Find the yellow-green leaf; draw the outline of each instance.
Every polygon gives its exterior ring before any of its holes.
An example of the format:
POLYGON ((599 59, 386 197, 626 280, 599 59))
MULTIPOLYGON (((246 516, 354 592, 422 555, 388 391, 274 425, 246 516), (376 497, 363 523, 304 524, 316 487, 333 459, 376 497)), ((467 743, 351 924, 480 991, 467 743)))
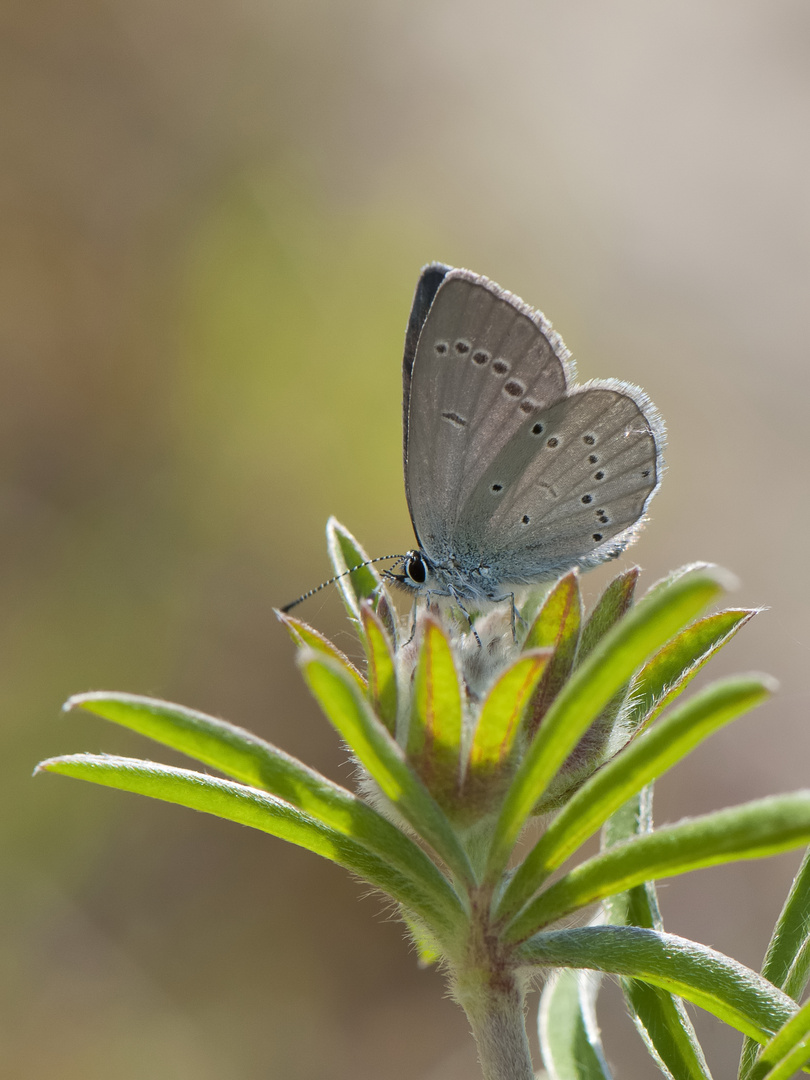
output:
POLYGON ((470 756, 470 775, 475 776, 485 776, 500 770, 511 756, 524 712, 538 682, 550 660, 552 650, 542 649, 522 654, 519 659, 498 678, 483 704, 475 730, 470 756))
POLYGON ((368 686, 370 700, 377 714, 391 734, 395 734, 397 717, 398 701, 396 670, 390 641, 382 622, 368 604, 364 603, 361 607, 361 616, 365 634, 365 643, 368 667, 368 686))
POLYGON ((525 640, 524 649, 552 648, 554 652, 545 669, 532 703, 532 716, 528 726, 530 735, 534 732, 554 699, 571 673, 579 641, 582 619, 582 601, 576 572, 572 571, 560 579, 548 595, 525 640))
POLYGON ((366 681, 361 674, 344 653, 335 646, 331 641, 318 631, 303 621, 277 610, 276 614, 279 620, 287 629, 294 642, 299 645, 306 645, 316 651, 331 657, 339 663, 364 691, 366 690, 366 681))
POLYGON ((434 794, 452 795, 456 793, 460 777, 460 751, 462 727, 462 703, 459 681, 451 646, 439 625, 430 618, 422 623, 423 637, 415 673, 410 723, 407 741, 407 756, 434 794))

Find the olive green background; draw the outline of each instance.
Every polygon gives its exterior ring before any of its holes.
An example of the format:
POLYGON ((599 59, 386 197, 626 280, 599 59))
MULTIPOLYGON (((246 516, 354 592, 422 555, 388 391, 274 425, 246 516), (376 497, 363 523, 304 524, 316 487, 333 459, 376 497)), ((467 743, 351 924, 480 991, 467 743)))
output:
MULTIPOLYGON (((582 377, 621 377, 645 386, 670 427, 669 469, 645 534, 620 565, 640 561, 646 582, 698 558, 727 564, 742 580, 733 603, 768 607, 714 665, 716 673, 759 668, 783 681, 779 699, 720 734, 659 785, 659 821, 808 783, 808 476, 810 220, 810 10, 802 0, 661 3, 591 0, 347 0, 7 0, 0 10, 0 777, 0 1073, 11 1078, 75 1080, 468 1080, 478 1069, 464 1020, 435 971, 421 971, 385 905, 337 868, 265 836, 177 808, 31 771, 38 758, 79 749, 151 755, 153 747, 88 716, 61 718, 59 705, 71 692, 113 688, 167 697, 241 723, 348 784, 346 753, 301 686, 286 637, 270 610, 329 576, 322 527, 333 512, 375 553, 401 552, 413 543, 401 481, 400 360, 405 321, 420 265, 435 258, 484 273, 546 311, 578 359, 582 377)), ((667 926, 757 967, 799 854, 668 881, 660 890, 667 926)), ((609 1055, 623 1080, 653 1075, 612 988, 601 1013, 609 1055)), ((717 1077, 731 1076, 738 1038, 707 1017, 698 1018, 717 1077)), ((320 596, 301 614, 353 649, 336 597, 320 596)), ((584 580, 590 600, 608 577, 602 569, 584 580)))

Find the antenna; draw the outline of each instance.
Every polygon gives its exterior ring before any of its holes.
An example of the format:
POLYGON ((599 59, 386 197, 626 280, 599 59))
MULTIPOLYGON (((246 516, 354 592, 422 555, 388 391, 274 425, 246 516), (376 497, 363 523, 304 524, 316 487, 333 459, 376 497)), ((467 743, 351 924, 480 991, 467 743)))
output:
POLYGON ((281 608, 280 611, 285 614, 298 605, 327 587, 333 584, 356 571, 376 562, 394 559, 402 561, 405 557, 401 555, 388 555, 372 558, 354 566, 324 582, 318 586, 310 590, 295 600, 281 608))

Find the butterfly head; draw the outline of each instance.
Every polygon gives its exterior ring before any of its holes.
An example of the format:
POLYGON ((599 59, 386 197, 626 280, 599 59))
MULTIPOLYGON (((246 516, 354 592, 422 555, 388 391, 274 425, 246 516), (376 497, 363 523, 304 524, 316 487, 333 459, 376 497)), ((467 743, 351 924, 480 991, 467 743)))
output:
POLYGON ((434 567, 428 557, 420 550, 411 550, 404 555, 398 565, 402 567, 402 572, 386 571, 385 577, 399 586, 421 594, 425 590, 430 591, 430 585, 435 577, 434 567))

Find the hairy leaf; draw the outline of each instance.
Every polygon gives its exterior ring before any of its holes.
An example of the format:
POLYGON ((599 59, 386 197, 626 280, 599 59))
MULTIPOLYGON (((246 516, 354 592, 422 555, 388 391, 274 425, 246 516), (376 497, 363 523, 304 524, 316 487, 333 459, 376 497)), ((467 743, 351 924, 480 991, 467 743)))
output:
POLYGON ((488 878, 493 881, 503 870, 522 827, 553 777, 588 726, 646 658, 657 649, 714 598, 722 587, 719 574, 705 570, 680 578, 651 598, 645 598, 601 640, 584 663, 577 669, 556 698, 528 750, 507 794, 492 841, 487 871, 488 878))
POLYGON ((764 1043, 798 1011, 795 1003, 761 976, 717 951, 678 936, 635 927, 593 926, 537 934, 516 949, 516 958, 526 964, 553 967, 585 968, 642 980, 678 995, 705 1009, 737 1029, 764 1043))
POLYGON ((475 877, 466 854, 442 810, 406 762, 401 749, 374 714, 352 680, 329 659, 311 654, 302 658, 302 669, 307 682, 329 719, 346 741, 385 795, 411 825, 464 880, 473 881, 475 877))
POLYGON ((519 941, 563 916, 617 892, 624 891, 640 883, 726 862, 774 854, 810 842, 810 792, 799 792, 754 801, 665 827, 610 849, 577 866, 524 908, 506 930, 507 940, 519 941))

